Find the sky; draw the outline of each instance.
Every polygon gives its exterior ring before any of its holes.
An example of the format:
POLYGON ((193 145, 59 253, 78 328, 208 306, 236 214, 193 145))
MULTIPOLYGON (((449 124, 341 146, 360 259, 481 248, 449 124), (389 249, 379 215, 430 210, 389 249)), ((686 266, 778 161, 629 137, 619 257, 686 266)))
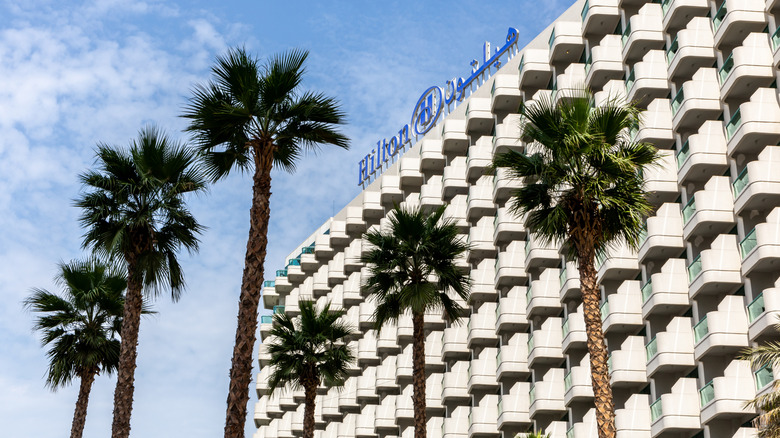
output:
MULTIPOLYGON (((187 140, 181 115, 193 85, 208 80, 213 59, 231 47, 241 46, 260 57, 296 47, 310 50, 303 88, 323 92, 339 99, 349 122, 342 130, 351 140, 351 150, 325 149, 302 158, 294 174, 273 171, 268 254, 265 266, 268 279, 284 265, 286 255, 358 194, 357 163, 379 139, 391 136, 407 123, 419 95, 432 84, 441 86, 450 78, 470 74, 469 61, 480 56, 485 40, 501 46, 509 27, 517 27, 521 48, 574 2, 570 0, 412 1, 248 1, 244 0, 140 1, 109 0, 60 2, 48 0, 0 1, 0 297, 0 437, 68 437, 78 388, 77 384, 52 392, 44 387, 47 359, 32 328, 33 316, 20 304, 34 286, 58 292, 53 280, 58 263, 87 255, 81 247, 82 234, 73 201, 80 191, 78 175, 93 165, 96 142, 126 146, 144 125, 157 124, 177 139, 187 140)), ((251 181, 247 175, 235 174, 211 187, 207 194, 188 199, 190 208, 206 229, 198 255, 181 255, 188 286, 179 303, 164 295, 153 302, 157 313, 141 322, 132 426, 133 437, 216 437, 222 434, 239 290, 248 229, 251 181)), ((99 375, 92 390, 84 438, 109 437, 115 378, 99 375)), ((246 432, 249 438, 255 429, 252 419, 256 398, 253 381, 246 432)))

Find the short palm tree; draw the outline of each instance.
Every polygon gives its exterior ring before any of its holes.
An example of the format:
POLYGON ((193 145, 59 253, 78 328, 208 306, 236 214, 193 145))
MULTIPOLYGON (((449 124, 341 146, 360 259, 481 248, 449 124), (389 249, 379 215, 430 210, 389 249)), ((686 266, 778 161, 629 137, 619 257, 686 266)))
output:
POLYGON ((364 237, 373 247, 361 260, 370 267, 370 274, 363 287, 375 301, 377 305, 374 315, 375 325, 378 330, 387 323, 394 323, 404 314, 411 314, 413 327, 413 399, 415 430, 415 438, 426 438, 425 387, 424 314, 429 311, 442 311, 445 318, 451 322, 459 322, 463 309, 450 295, 450 291, 466 303, 469 299, 470 282, 465 272, 456 266, 455 260, 470 248, 459 236, 457 228, 452 222, 442 219, 444 206, 430 213, 422 209, 403 209, 397 206, 389 216, 390 224, 389 231, 385 234, 378 230, 366 233, 364 237))
MULTIPOLYGON (((780 436, 780 379, 773 382, 773 390, 762 395, 759 395, 746 404, 750 407, 757 408, 760 412, 759 416, 753 421, 758 430, 757 438, 775 438, 780 436)), ((780 342, 774 341, 770 341, 765 344, 750 349, 744 352, 741 359, 750 361, 754 371, 766 367, 771 370, 780 370, 780 342)), ((780 331, 780 325, 775 327, 780 331)))
POLYGON ((178 300, 184 286, 184 276, 176 253, 183 248, 191 253, 197 250, 199 242, 197 236, 203 228, 190 213, 184 200, 184 194, 200 192, 205 189, 205 182, 197 166, 196 156, 191 149, 172 140, 157 128, 149 127, 143 129, 128 149, 99 144, 96 153, 96 169, 85 172, 80 177, 85 191, 75 202, 81 210, 80 221, 86 231, 82 244, 101 256, 112 258, 126 265, 127 287, 121 332, 122 338, 114 405, 112 438, 125 438, 129 437, 140 318, 144 304, 143 291, 157 296, 164 288, 170 288, 173 301, 178 300))
POLYGON ((569 258, 577 262, 579 271, 599 437, 610 438, 615 437, 614 406, 609 379, 606 350, 600 313, 600 293, 594 260, 597 254, 605 253, 609 247, 622 241, 631 247, 637 248, 645 217, 653 210, 644 189, 643 170, 659 159, 655 146, 632 141, 627 132, 637 125, 640 112, 636 107, 613 100, 600 107, 592 107, 593 97, 590 91, 585 90, 569 98, 560 99, 556 104, 548 97, 521 108, 522 134, 528 145, 525 153, 511 151, 494 157, 493 168, 508 168, 509 176, 522 180, 524 185, 513 193, 510 208, 519 217, 526 217, 525 227, 543 242, 560 242, 567 245, 569 258))
POLYGON ((305 404, 303 438, 313 438, 315 402, 317 388, 322 382, 327 387, 341 387, 348 377, 347 368, 354 360, 354 354, 347 345, 348 338, 354 334, 353 329, 339 319, 346 313, 342 310, 331 310, 329 301, 319 311, 312 300, 299 300, 300 317, 292 317, 284 313, 274 314, 273 327, 270 333, 271 342, 266 345, 271 356, 270 365, 273 369, 268 382, 271 392, 288 384, 295 388, 303 387, 305 404))
POLYGON ((72 424, 71 438, 81 438, 84 429, 91 387, 97 375, 102 373, 111 375, 118 366, 120 346, 119 335, 124 302, 123 294, 126 287, 126 279, 121 272, 93 259, 86 261, 74 261, 60 264, 56 282, 62 289, 61 295, 42 289, 33 289, 31 295, 24 301, 25 307, 40 315, 35 319, 34 329, 42 333, 42 344, 50 346, 47 354, 49 361, 46 383, 53 390, 68 385, 75 377, 81 381, 72 424))
POLYGON ((271 172, 274 165, 291 172, 295 169, 296 161, 304 152, 316 151, 319 144, 329 144, 348 149, 348 140, 334 128, 344 122, 344 116, 335 100, 320 94, 300 90, 307 52, 294 50, 271 58, 264 64, 241 49, 232 49, 224 56, 218 57, 212 70, 214 79, 205 85, 196 86, 183 116, 191 121, 187 130, 193 134, 198 144, 206 170, 213 181, 224 178, 234 169, 253 172, 253 190, 248 241, 239 302, 238 323, 231 367, 225 429, 225 438, 240 438, 244 435, 257 325, 258 309, 263 280, 270 212, 271 172))

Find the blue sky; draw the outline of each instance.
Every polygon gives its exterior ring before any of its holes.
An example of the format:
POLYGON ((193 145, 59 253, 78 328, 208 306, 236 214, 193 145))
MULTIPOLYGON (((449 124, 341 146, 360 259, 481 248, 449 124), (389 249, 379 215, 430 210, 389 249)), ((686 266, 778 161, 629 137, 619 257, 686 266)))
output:
MULTIPOLYGON (((82 256, 81 235, 72 201, 79 191, 77 175, 91 165, 96 142, 126 145, 144 124, 156 123, 180 139, 185 122, 179 117, 193 84, 208 79, 210 63, 229 46, 243 45, 260 56, 295 47, 311 50, 305 88, 323 91, 340 99, 350 122, 343 130, 352 140, 352 150, 325 150, 302 159, 295 174, 273 173, 267 273, 283 267, 285 256, 323 222, 357 195, 357 162, 379 138, 391 136, 408 121, 419 95, 427 88, 470 73, 469 60, 480 57, 483 41, 502 43, 509 26, 519 28, 521 47, 571 5, 573 0, 414 1, 352 2, 201 0, 186 2, 102 0, 84 3, 32 0, 0 2, 0 212, 0 293, 4 299, 0 311, 0 421, 3 437, 68 437, 78 386, 51 392, 44 388, 45 354, 31 330, 32 318, 19 304, 34 286, 55 289, 52 280, 58 262, 82 256)), ((198 255, 183 257, 189 288, 176 305, 164 296, 155 303, 158 314, 142 321, 132 427, 134 437, 214 437, 222 434, 227 386, 247 232, 251 180, 236 174, 211 188, 210 194, 189 200, 192 210, 207 229, 198 255)), ((100 375, 93 389, 84 437, 91 438, 109 436, 114 380, 100 375)), ((255 431, 251 417, 255 398, 253 388, 247 435, 255 431)))

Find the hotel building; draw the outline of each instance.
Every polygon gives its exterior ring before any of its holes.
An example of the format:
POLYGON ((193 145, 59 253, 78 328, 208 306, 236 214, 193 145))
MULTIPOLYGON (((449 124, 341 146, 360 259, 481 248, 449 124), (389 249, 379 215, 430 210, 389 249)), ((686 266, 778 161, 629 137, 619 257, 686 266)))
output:
MULTIPOLYGON (((506 208, 511 192, 520 182, 483 173, 495 154, 512 149, 521 151, 517 108, 546 94, 564 100, 583 84, 594 90, 596 106, 617 95, 646 108, 634 139, 655 144, 662 154, 662 163, 644 174, 654 207, 638 250, 618 248, 596 261, 603 302, 601 312, 610 355, 609 366, 615 401, 618 438, 671 437, 742 438, 756 435, 749 422, 757 413, 744 402, 773 388, 771 369, 753 370, 736 356, 747 347, 780 337, 773 327, 780 312, 780 116, 777 85, 780 57, 780 0, 579 0, 539 35, 489 76, 484 75, 470 94, 432 129, 412 142, 360 194, 291 253, 286 267, 263 285, 265 308, 296 315, 298 298, 311 297, 341 306, 359 334, 350 343, 357 358, 344 389, 323 389, 317 400, 315 419, 318 437, 369 438, 413 436, 411 322, 408 317, 376 334, 372 321, 373 304, 359 288, 367 271, 358 259, 368 248, 360 238, 366 230, 387 228, 386 215, 393 205, 435 207, 443 205, 473 249, 458 263, 471 274, 472 296, 463 325, 449 325, 437 314, 426 315, 427 429, 430 438, 511 438, 521 431, 542 430, 555 438, 593 438, 597 436, 577 268, 557 247, 541 245, 506 208)), ((303 392, 289 390, 268 396, 269 355, 260 347, 255 438, 291 438, 303 434, 303 392)), ((264 315, 260 327, 262 338, 269 334, 271 318, 264 315)))

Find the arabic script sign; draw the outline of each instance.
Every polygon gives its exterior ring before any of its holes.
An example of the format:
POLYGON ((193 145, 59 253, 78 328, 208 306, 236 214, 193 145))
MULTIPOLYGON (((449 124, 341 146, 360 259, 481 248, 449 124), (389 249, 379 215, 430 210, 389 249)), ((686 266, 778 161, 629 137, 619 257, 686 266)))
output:
POLYGON ((507 53, 507 60, 512 59, 518 50, 518 30, 510 27, 504 45, 496 48, 494 53, 491 57, 490 43, 486 41, 483 47, 483 61, 481 65, 475 58, 470 64, 472 68, 471 75, 465 79, 461 77, 448 80, 444 88, 437 86, 431 86, 423 93, 413 111, 410 123, 401 128, 397 135, 377 141, 376 147, 358 162, 359 172, 358 185, 365 186, 381 174, 383 170, 393 162, 400 152, 412 143, 410 135, 416 140, 425 135, 464 100, 467 91, 471 92, 483 83, 502 66, 500 58, 507 53))

